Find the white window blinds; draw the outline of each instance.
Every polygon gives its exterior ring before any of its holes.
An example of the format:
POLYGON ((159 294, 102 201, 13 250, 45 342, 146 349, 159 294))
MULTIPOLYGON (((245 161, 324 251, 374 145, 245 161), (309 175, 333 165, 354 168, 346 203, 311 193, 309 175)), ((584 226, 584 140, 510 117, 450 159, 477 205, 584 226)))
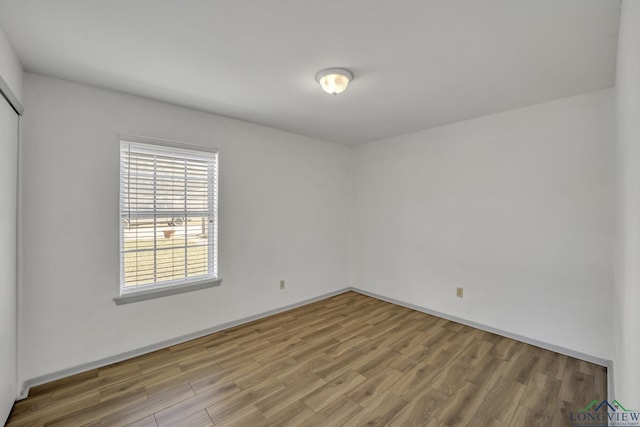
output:
POLYGON ((144 143, 121 136, 120 153, 120 282, 121 294, 128 292, 164 286, 179 285, 217 277, 217 151, 202 151, 173 146, 144 143))

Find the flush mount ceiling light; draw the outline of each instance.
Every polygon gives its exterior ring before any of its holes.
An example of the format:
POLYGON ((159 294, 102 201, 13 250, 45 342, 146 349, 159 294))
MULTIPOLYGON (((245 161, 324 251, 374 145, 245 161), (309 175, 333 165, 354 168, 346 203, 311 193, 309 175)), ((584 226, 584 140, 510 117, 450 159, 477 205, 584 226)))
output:
POLYGON ((339 68, 329 68, 317 72, 316 79, 324 91, 330 94, 335 95, 342 93, 347 87, 351 80, 353 80, 353 76, 351 72, 345 69, 339 68))

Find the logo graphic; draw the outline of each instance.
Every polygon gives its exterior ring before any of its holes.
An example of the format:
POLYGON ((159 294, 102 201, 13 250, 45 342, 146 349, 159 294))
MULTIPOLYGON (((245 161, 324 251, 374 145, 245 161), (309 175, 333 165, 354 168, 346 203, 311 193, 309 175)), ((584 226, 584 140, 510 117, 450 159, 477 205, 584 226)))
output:
POLYGON ((640 411, 628 409, 616 399, 611 402, 604 400, 600 401, 594 400, 583 408, 570 413, 569 419, 571 427, 602 426, 617 427, 640 426, 640 411))

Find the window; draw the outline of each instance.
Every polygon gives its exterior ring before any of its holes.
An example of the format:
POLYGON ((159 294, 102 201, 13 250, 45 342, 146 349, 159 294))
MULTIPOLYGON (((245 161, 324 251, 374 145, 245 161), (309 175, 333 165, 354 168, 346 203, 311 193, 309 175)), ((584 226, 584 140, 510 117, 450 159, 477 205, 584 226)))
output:
POLYGON ((120 136, 120 296, 115 298, 117 304, 172 294, 219 284, 217 254, 217 179, 218 159, 217 150, 137 137, 120 136))

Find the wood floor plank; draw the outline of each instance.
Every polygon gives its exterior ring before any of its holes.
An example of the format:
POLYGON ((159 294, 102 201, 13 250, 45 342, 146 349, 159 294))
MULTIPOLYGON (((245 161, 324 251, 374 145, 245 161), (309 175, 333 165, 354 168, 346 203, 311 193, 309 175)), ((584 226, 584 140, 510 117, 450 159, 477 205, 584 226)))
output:
POLYGON ((188 399, 195 395, 192 389, 187 384, 179 383, 169 388, 165 387, 151 394, 147 389, 147 398, 144 402, 125 405, 110 412, 101 418, 101 424, 107 426, 114 427, 125 426, 133 421, 149 415, 153 415, 157 412, 172 405, 188 399))
POLYGON ((256 362, 246 361, 246 363, 237 365, 232 368, 220 371, 215 371, 205 377, 191 382, 190 384, 197 395, 213 388, 218 388, 222 382, 223 383, 229 384, 233 383, 233 387, 240 389, 235 384, 235 380, 242 377, 248 373, 252 372, 260 368, 260 364, 256 362))
POLYGON ((421 392, 429 383, 441 373, 438 368, 423 363, 419 363, 406 373, 397 381, 391 386, 390 391, 397 395, 399 395, 409 401, 421 392))
POLYGON ((238 387, 232 382, 230 382, 201 392, 190 398, 168 407, 155 413, 156 421, 159 426, 171 426, 181 420, 187 415, 203 411, 209 406, 227 397, 240 391, 238 387))
POLYGON ((571 413, 577 409, 576 405, 570 402, 567 402, 561 399, 556 399, 553 406, 553 417, 550 426, 565 426, 569 424, 569 418, 571 413))
POLYGON ((298 378, 287 386, 282 392, 270 396, 255 404, 256 406, 267 419, 282 409, 303 398, 317 389, 326 384, 321 378, 312 373, 308 373, 303 376, 298 378))
POLYGON ((139 404, 143 404, 146 400, 146 394, 144 390, 137 390, 124 394, 120 395, 112 399, 95 403, 93 405, 85 406, 71 413, 61 414, 56 418, 43 424, 47 427, 58 427, 84 425, 94 421, 98 421, 109 414, 122 409, 124 407, 130 407, 139 404))
POLYGON ((389 367, 394 369, 404 374, 410 370, 420 362, 425 362, 425 357, 413 358, 403 355, 397 355, 389 365, 389 367))
MULTIPOLYGON (((323 369, 331 365, 334 359, 324 353, 320 353, 313 358, 309 358, 303 362, 293 366, 285 368, 279 373, 276 376, 280 381, 286 385, 293 383, 299 378, 310 373, 314 373, 326 380, 325 376, 319 375, 318 370, 323 369)), ((333 368, 330 372, 334 372, 333 368)))
POLYGON ((524 345, 511 359, 505 375, 520 383, 525 385, 528 384, 529 379, 533 372, 534 368, 538 362, 539 358, 537 352, 533 352, 533 347, 526 345, 524 345))
POLYGON ((120 395, 125 394, 133 390, 143 389, 149 385, 160 382, 166 379, 177 377, 181 374, 181 370, 177 364, 174 364, 162 367, 155 371, 147 372, 143 374, 129 378, 101 388, 99 392, 102 401, 120 395))
POLYGON ((594 397, 599 400, 603 400, 607 399, 607 368, 602 366, 595 366, 594 379, 594 397))
POLYGON ((595 394, 595 377, 584 373, 580 369, 580 361, 568 357, 565 368, 565 372, 558 395, 559 399, 579 405, 585 402, 590 402, 595 394))
POLYGON ((438 390, 428 387, 423 390, 393 417, 390 421, 389 426, 395 426, 399 427, 410 426, 423 426, 428 424, 434 416, 435 412, 443 403, 449 399, 449 395, 438 390))
MULTIPOLYGON (((553 416, 553 403, 557 398, 559 391, 561 382, 554 377, 550 377, 539 373, 535 373, 526 388, 520 404, 534 411, 546 415, 550 420, 553 416)), ((524 413, 523 417, 528 414, 524 413)))
POLYGON ((303 402, 299 400, 294 402, 288 406, 282 408, 274 413, 265 421, 265 425, 276 427, 295 427, 309 425, 309 419, 313 417, 316 414, 303 402))
POLYGON ((335 427, 342 426, 345 422, 356 414, 362 411, 362 407, 348 398, 344 398, 337 400, 319 412, 306 419, 304 423, 298 425, 330 427, 335 427))
POLYGON ((551 425, 552 420, 549 416, 542 412, 536 411, 523 405, 519 405, 512 421, 509 425, 513 427, 547 427, 551 425))
POLYGON ((80 384, 81 385, 99 376, 99 369, 89 371, 77 374, 58 380, 46 384, 35 386, 30 389, 30 396, 36 396, 43 393, 49 393, 53 391, 58 391, 66 388, 75 386, 80 384))
POLYGON ((352 292, 347 292, 311 304, 130 359, 32 388, 29 397, 15 404, 7 422, 9 427, 74 426, 92 427, 233 426, 305 426, 314 427, 377 425, 433 427, 474 426, 490 427, 519 426, 567 426, 569 414, 594 399, 607 399, 607 372, 605 368, 494 334, 352 292))
POLYGON ((518 343, 517 341, 504 337, 500 337, 497 341, 492 349, 491 354, 494 356, 504 360, 510 360, 514 353, 516 352, 518 343))
POLYGON ((324 350, 326 354, 332 357, 338 357, 355 349, 371 341, 366 337, 357 335, 347 341, 343 342, 324 350))
POLYGON ((459 426, 468 424, 473 418, 488 392, 487 390, 470 383, 466 382, 453 396, 450 396, 436 411, 434 416, 447 426, 459 426))
POLYGON ((266 420, 258 409, 253 405, 248 405, 222 419, 215 424, 216 427, 220 426, 229 427, 244 427, 248 426, 257 427, 267 425, 266 420))
POLYGON ((455 358, 464 348, 462 345, 444 340, 439 343, 433 344, 429 347, 435 350, 430 352, 422 359, 415 359, 412 354, 407 355, 415 360, 435 366, 443 366, 455 358))
POLYGON ((288 356, 285 356, 264 364, 259 368, 246 373, 233 380, 239 388, 243 390, 255 385, 257 385, 271 378, 275 378, 286 369, 297 366, 298 364, 294 359, 288 356))
POLYGON ((543 351, 540 356, 538 363, 535 368, 536 371, 541 373, 547 376, 552 376, 559 380, 562 380, 564 376, 564 372, 567 359, 567 356, 554 353, 550 351, 543 351))
POLYGON ((446 368, 436 376, 434 380, 431 382, 430 386, 447 394, 450 395, 454 394, 464 383, 467 377, 475 367, 471 364, 456 360, 446 366, 446 368))
POLYGON ((363 354, 354 349, 350 351, 342 354, 333 358, 327 355, 323 355, 324 359, 315 359, 316 363, 311 367, 310 371, 321 377, 326 381, 330 381, 334 378, 353 368, 353 364, 362 358, 363 354))
POLYGON ((125 427, 157 427, 157 423, 155 422, 155 418, 152 414, 148 416, 143 418, 135 421, 125 425, 127 426, 125 427))
POLYGON ((32 412, 36 412, 41 410, 45 408, 51 404, 52 400, 52 392, 38 394, 27 399, 22 400, 15 403, 13 407, 12 413, 15 417, 32 412))
POLYGON ((272 360, 276 358, 287 357, 294 351, 300 349, 305 348, 310 346, 309 342, 303 341, 297 334, 280 341, 276 340, 269 340, 272 344, 271 349, 266 349, 254 355, 254 359, 261 363, 265 361, 272 360))
POLYGON ((507 369, 508 362, 488 354, 478 365, 474 367, 473 371, 467 376, 466 381, 485 388, 492 388, 497 381, 507 369))
POLYGON ((389 349, 382 348, 376 351, 362 352, 365 354, 358 360, 353 362, 352 368, 357 371, 362 375, 366 377, 371 377, 385 370, 398 354, 389 349))
POLYGON ((269 417, 266 425, 276 427, 297 427, 311 424, 309 420, 315 416, 315 414, 304 402, 297 400, 290 405, 279 410, 269 417))
POLYGON ((456 359, 457 361, 467 365, 476 365, 482 362, 493 347, 495 345, 493 343, 481 340, 474 339, 465 348, 456 355, 456 359))
POLYGON ((469 423, 466 427, 508 427, 509 425, 501 422, 497 420, 489 415, 485 413, 479 411, 474 414, 469 423))
POLYGON ((100 402, 100 398, 97 390, 94 392, 85 394, 68 399, 61 400, 38 410, 27 412, 14 417, 12 413, 7 421, 7 426, 24 427, 30 427, 40 425, 44 425, 44 423, 59 419, 61 417, 68 416, 80 410, 84 409, 100 402))
POLYGON ((198 411, 185 415, 184 418, 172 420, 170 424, 165 424, 163 423, 157 425, 160 427, 166 426, 177 427, 210 427, 214 425, 212 421, 207 414, 206 411, 198 411))
POLYGON ((383 426, 389 422, 401 409, 407 405, 407 401, 387 391, 380 395, 362 410, 357 413, 344 424, 345 427, 368 426, 383 426))
POLYGON ((326 383, 303 398, 302 401, 315 412, 319 412, 343 396, 347 394, 353 389, 366 380, 366 378, 354 370, 350 370, 326 383))
POLYGON ((482 405, 481 411, 506 424, 510 423, 521 400, 526 388, 527 387, 510 377, 502 376, 488 394, 482 405))
POLYGON ((367 406, 369 402, 391 388, 403 375, 403 373, 393 368, 389 368, 384 371, 368 379, 348 393, 347 394, 348 398, 362 406, 367 406))
POLYGON ((270 377, 251 387, 234 394, 206 408, 206 411, 213 422, 216 423, 247 406, 254 406, 262 400, 282 390, 286 387, 274 377, 270 377))

